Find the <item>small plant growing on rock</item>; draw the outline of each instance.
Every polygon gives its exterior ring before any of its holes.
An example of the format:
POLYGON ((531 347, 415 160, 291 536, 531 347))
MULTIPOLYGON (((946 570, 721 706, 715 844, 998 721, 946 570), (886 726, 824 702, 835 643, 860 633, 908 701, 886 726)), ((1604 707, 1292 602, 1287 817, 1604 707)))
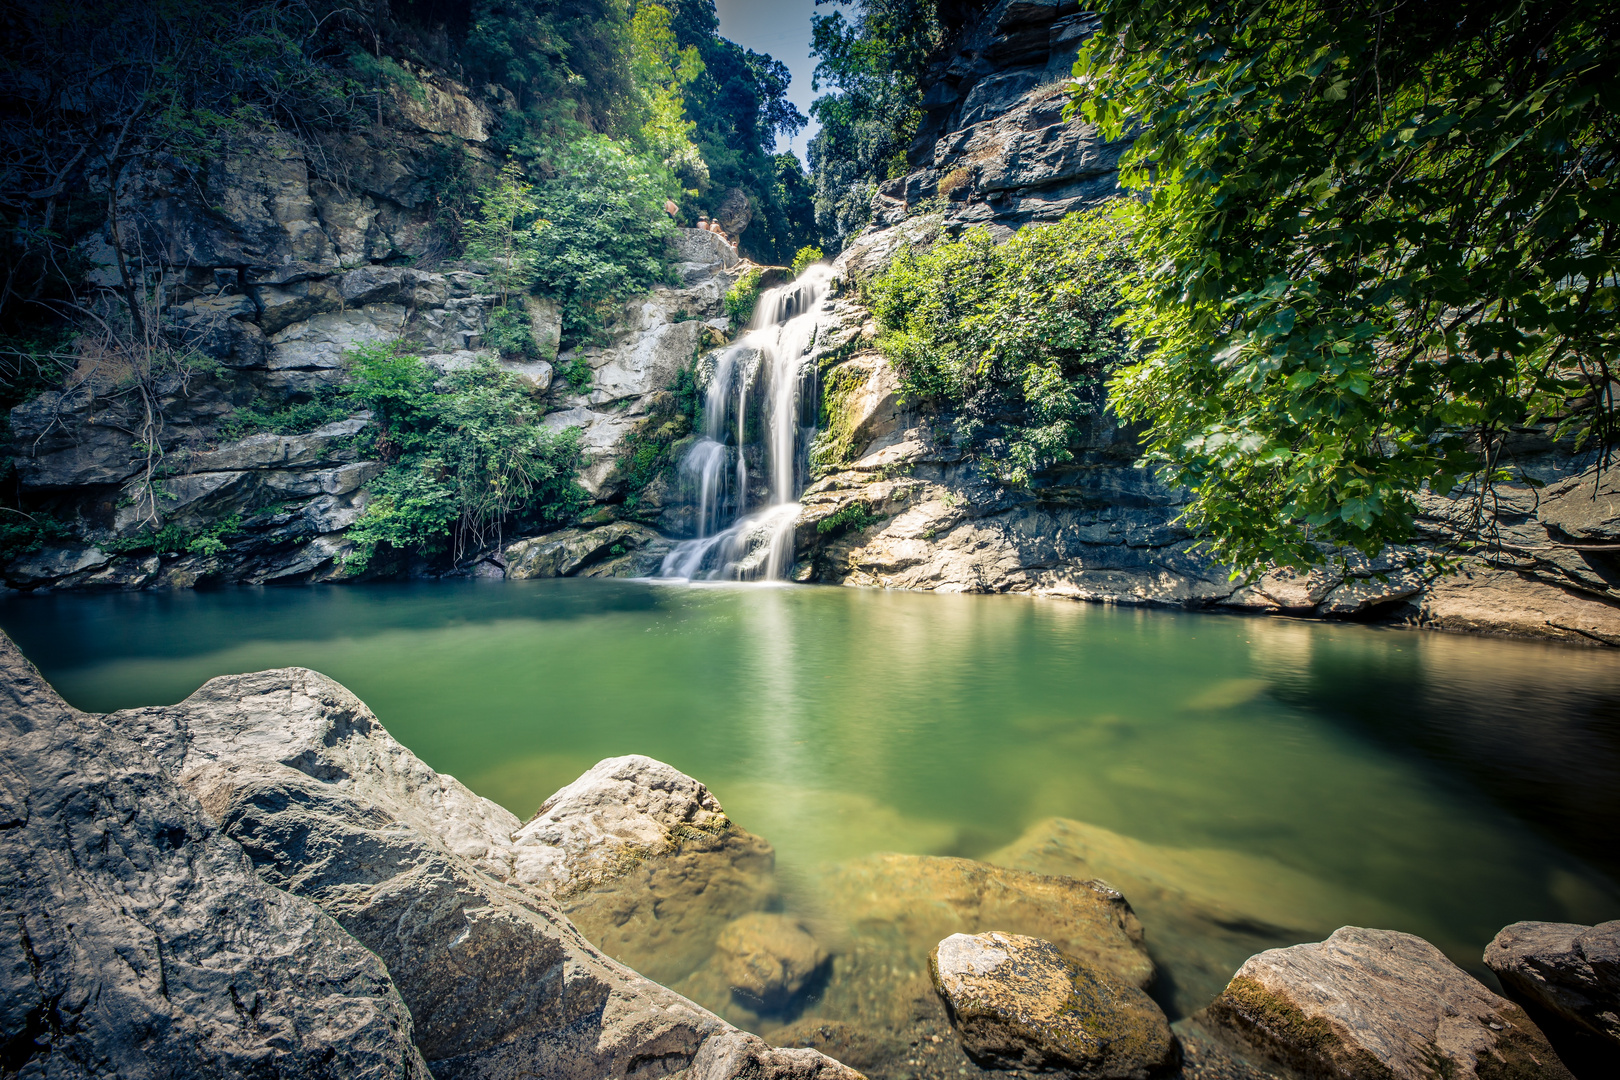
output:
POLYGON ((818 246, 810 245, 799 249, 795 256, 791 265, 792 277, 797 278, 810 266, 825 260, 825 254, 822 248, 818 246))
POLYGON ((746 327, 750 321, 762 291, 762 270, 753 268, 742 274, 726 293, 724 299, 725 308, 734 328, 746 327))

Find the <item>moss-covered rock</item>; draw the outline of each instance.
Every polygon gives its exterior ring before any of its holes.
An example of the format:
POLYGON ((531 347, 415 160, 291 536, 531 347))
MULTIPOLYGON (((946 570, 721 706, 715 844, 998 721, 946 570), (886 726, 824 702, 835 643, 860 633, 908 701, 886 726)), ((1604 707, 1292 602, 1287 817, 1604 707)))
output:
POLYGON ((1351 1080, 1571 1080, 1571 1075, 1542 1033, 1520 1008, 1494 994, 1421 938, 1393 931, 1343 927, 1324 941, 1265 951, 1250 958, 1204 1015, 1205 1022, 1305 1076, 1351 1080))
POLYGON ((1019 935, 994 932, 975 935, 955 934, 941 941, 930 956, 930 973, 935 990, 945 1002, 966 1050, 978 1063, 992 1067, 1055 1070, 1086 1078, 1139 1078, 1158 1074, 1175 1064, 1175 1043, 1163 1012, 1140 988, 1107 970, 1086 966, 1043 940, 1019 935))

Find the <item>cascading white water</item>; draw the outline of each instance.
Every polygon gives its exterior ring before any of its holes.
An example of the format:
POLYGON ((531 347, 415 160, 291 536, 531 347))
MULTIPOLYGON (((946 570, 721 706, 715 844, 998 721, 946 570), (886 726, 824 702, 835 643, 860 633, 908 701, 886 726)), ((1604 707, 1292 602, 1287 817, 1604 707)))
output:
POLYGON ((663 560, 661 578, 766 580, 783 578, 793 562, 793 532, 814 424, 801 422, 807 404, 813 404, 813 351, 818 329, 818 313, 833 276, 827 266, 812 266, 794 282, 762 293, 746 334, 716 357, 705 395, 704 432, 683 459, 679 470, 695 487, 697 537, 678 544, 663 560), (763 453, 770 487, 764 500, 750 498, 749 454, 756 446, 749 439, 750 420, 756 415, 763 428, 763 453))

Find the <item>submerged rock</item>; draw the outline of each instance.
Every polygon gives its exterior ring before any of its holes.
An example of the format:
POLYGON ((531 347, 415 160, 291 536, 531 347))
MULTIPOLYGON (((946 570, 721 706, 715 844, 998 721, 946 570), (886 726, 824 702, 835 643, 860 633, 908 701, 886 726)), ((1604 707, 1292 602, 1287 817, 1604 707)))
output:
POLYGON ((828 955, 800 921, 781 914, 753 911, 733 921, 720 933, 716 943, 720 967, 734 993, 740 992, 753 1003, 768 1009, 779 1008, 796 997, 828 959, 828 955))
POLYGON ((512 875, 515 880, 546 890, 594 945, 662 983, 675 984, 709 961, 723 928, 737 918, 768 906, 775 897, 774 852, 768 843, 733 824, 708 788, 668 765, 638 754, 605 760, 545 801, 533 819, 513 834, 512 875))
MULTIPOLYGON (((1323 937, 1335 927, 1359 920, 1394 923, 1402 914, 1383 902, 1327 882, 1269 858, 1229 849, 1173 847, 1153 844, 1088 823, 1065 818, 1047 818, 1030 826, 1017 841, 986 856, 988 862, 1043 874, 1104 881, 1128 895, 1133 909, 1151 930, 1147 945, 1156 962, 1173 972, 1175 978, 1162 998, 1175 1015, 1191 1015, 1219 994, 1239 965, 1256 952, 1323 937)), ((1216 699, 1243 693, 1245 687, 1237 683, 1217 688, 1216 699)))
POLYGON ((999 867, 958 858, 877 854, 834 867, 819 877, 814 900, 816 935, 832 955, 825 982, 792 1025, 775 1037, 829 1050, 852 1046, 853 1059, 876 1074, 951 1077, 979 1069, 964 1055, 930 975, 929 958, 938 941, 954 933, 973 934, 996 931, 1043 938, 1090 969, 1102 971, 1125 985, 1143 989, 1154 979, 1154 967, 1143 946, 1142 929, 1122 895, 1106 886, 999 867))
POLYGON ((1593 926, 1539 922, 1519 922, 1502 929, 1485 950, 1484 962, 1500 979, 1508 995, 1529 1011, 1544 1027, 1562 1052, 1566 1051, 1563 1036, 1570 1038, 1569 1063, 1575 1065, 1573 1058, 1620 1061, 1620 919, 1593 926))
POLYGON ((1083 966, 1048 942, 1026 936, 993 932, 975 935, 955 934, 941 941, 929 958, 934 987, 946 1004, 967 1052, 979 1062, 999 1068, 1028 1068, 1090 1078, 1139 1078, 1164 1070, 1174 1062, 1174 1044, 1166 1016, 1140 988, 1107 971, 1083 966))
POLYGON ((1423 939, 1393 931, 1343 927, 1324 941, 1267 951, 1250 958, 1207 1011, 1207 1021, 1283 1064, 1306 1074, 1358 1080, 1428 1080, 1439 1075, 1452 1080, 1500 1078, 1566 1080, 1572 1077, 1542 1033, 1520 1007, 1490 992, 1423 939))
POLYGON ((178 706, 115 713, 109 721, 138 736, 183 777, 228 834, 243 842, 263 878, 316 902, 387 963, 416 1022, 416 1039, 438 1079, 538 1074, 566 1080, 629 1075, 651 1062, 698 1078, 850 1078, 852 1072, 811 1050, 779 1051, 603 955, 583 938, 542 889, 514 875, 516 817, 428 767, 389 736, 366 706, 336 682, 301 668, 214 679, 178 706))
POLYGON ((0 1071, 6 1075, 178 1080, 232 1075, 431 1080, 412 1040, 412 1019, 382 963, 313 904, 261 882, 239 845, 224 835, 155 757, 100 718, 77 712, 56 695, 4 634, 0 634, 0 725, 0 910, 0 1022, 6 1037, 0 1071))

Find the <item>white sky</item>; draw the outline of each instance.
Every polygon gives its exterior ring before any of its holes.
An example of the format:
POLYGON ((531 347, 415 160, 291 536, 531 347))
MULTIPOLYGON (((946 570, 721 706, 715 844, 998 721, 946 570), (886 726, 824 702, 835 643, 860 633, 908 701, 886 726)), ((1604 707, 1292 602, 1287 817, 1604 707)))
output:
MULTIPOLYGON (((755 52, 766 53, 788 65, 793 77, 787 96, 808 119, 810 103, 815 96, 810 87, 814 63, 809 57, 811 34, 811 15, 817 11, 813 0, 716 0, 721 35, 755 52)), ((813 120, 792 142, 790 147, 778 144, 778 151, 790 148, 803 159, 809 139, 818 127, 813 120)), ((839 5, 822 5, 821 13, 826 14, 839 9, 839 5)))

